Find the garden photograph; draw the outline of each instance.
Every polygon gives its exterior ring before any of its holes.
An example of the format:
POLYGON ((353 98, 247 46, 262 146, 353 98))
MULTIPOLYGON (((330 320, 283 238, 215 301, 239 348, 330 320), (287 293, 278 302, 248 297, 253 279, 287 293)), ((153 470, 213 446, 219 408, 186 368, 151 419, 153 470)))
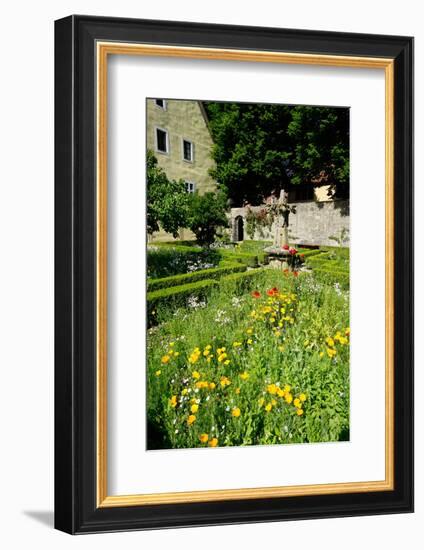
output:
POLYGON ((146 405, 148 450, 338 442, 349 441, 350 373, 349 267, 350 260, 349 163, 349 108, 339 107, 223 102, 157 98, 146 99, 146 262, 147 284, 146 405))

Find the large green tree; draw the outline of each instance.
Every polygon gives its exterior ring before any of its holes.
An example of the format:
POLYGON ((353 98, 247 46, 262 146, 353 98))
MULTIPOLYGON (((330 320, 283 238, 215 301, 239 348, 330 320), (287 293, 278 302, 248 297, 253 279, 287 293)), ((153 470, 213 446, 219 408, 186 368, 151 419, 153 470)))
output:
POLYGON ((214 242, 216 235, 220 228, 228 227, 228 220, 226 214, 226 206, 227 198, 224 191, 220 190, 216 193, 210 192, 200 195, 197 193, 191 195, 188 217, 188 226, 195 235, 197 243, 202 246, 209 246, 214 242))
POLYGON ((349 184, 349 116, 348 109, 343 108, 208 102, 206 106, 214 143, 212 155, 216 163, 216 168, 211 171, 211 175, 225 188, 234 205, 240 205, 245 201, 257 204, 273 191, 278 191, 289 184, 310 183, 349 184))
POLYGON ((179 229, 186 227, 188 222, 189 196, 186 190, 185 184, 182 180, 178 181, 168 179, 163 169, 158 166, 157 160, 152 151, 148 150, 146 162, 147 176, 147 230, 150 235, 161 228, 177 238, 179 229))

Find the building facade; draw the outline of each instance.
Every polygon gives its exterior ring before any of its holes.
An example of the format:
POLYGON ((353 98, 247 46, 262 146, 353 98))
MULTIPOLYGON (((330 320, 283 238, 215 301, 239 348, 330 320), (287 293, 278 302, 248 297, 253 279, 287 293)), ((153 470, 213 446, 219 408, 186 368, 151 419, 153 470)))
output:
MULTIPOLYGON (((206 113, 201 101, 181 100, 175 100, 156 98, 147 100, 147 117, 146 140, 147 148, 153 151, 158 161, 158 165, 164 169, 168 179, 183 180, 189 193, 197 191, 201 194, 216 191, 216 183, 209 174, 209 170, 215 166, 214 162, 211 157, 211 151, 213 144, 206 113)), ((171 235, 161 231, 153 235, 152 241, 165 240, 173 240, 171 235)), ((193 238, 191 232, 187 230, 181 230, 180 239, 188 239, 193 238)))

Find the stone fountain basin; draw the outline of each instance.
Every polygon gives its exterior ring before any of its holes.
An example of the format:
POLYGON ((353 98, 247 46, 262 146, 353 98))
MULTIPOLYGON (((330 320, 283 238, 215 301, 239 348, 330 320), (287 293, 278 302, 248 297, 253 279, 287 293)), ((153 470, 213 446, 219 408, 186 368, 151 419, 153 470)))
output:
POLYGON ((288 258, 290 254, 289 250, 285 250, 280 247, 271 246, 264 249, 264 250, 268 255, 269 261, 269 265, 274 268, 283 269, 288 268, 288 258))
POLYGON ((282 249, 281 247, 277 247, 271 246, 264 249, 264 251, 268 253, 270 255, 276 256, 284 258, 290 256, 290 254, 289 250, 282 249))

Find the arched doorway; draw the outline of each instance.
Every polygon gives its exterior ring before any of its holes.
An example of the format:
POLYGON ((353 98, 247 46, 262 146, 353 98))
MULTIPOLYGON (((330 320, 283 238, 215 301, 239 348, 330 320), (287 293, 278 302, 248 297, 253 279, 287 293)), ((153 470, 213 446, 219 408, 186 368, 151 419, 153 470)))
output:
POLYGON ((234 222, 234 234, 233 232, 234 237, 233 241, 239 242, 244 240, 244 222, 243 217, 239 215, 235 217, 234 222))

